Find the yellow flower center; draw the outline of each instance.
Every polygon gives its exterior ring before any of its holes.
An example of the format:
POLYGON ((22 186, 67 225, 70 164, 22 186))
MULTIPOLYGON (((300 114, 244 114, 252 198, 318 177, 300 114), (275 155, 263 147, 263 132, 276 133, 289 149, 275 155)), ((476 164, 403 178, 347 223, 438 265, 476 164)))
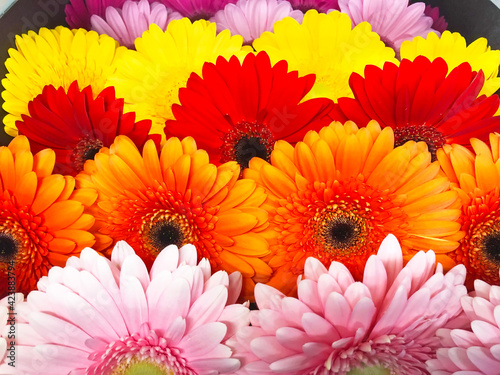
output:
POLYGON ((348 372, 347 375, 391 375, 391 371, 389 369, 379 366, 371 366, 369 367, 365 367, 361 369, 354 369, 348 372))
POLYGON ((125 361, 115 368, 111 374, 112 375, 175 375, 175 372, 167 366, 163 365, 159 363, 148 360, 143 360, 133 359, 129 361, 125 361))

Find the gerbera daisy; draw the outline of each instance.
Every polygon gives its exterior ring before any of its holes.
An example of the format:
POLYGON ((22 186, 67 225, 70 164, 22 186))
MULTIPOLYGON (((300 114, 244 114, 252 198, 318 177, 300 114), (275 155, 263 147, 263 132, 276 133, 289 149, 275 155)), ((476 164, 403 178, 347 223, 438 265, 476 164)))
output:
POLYGON ((259 39, 254 41, 253 46, 258 51, 266 51, 269 55, 272 62, 276 63, 280 60, 287 60, 290 70, 297 70, 301 76, 312 73, 316 75, 316 83, 307 97, 326 97, 335 100, 340 97, 353 97, 348 84, 349 76, 354 72, 362 73, 367 64, 381 66, 386 61, 398 62, 394 58, 394 50, 385 46, 378 35, 372 31, 369 23, 363 23, 351 29, 351 21, 348 15, 336 11, 326 14, 320 14, 314 10, 310 10, 305 14, 302 24, 291 18, 286 18, 274 24, 274 33, 264 32, 259 39))
POLYGON ((500 77, 497 77, 500 63, 500 50, 492 50, 488 45, 488 41, 484 38, 479 38, 467 46, 466 40, 458 33, 452 33, 449 31, 444 31, 440 38, 436 33, 429 33, 426 39, 418 36, 411 41, 406 41, 402 44, 400 54, 402 59, 407 59, 414 60, 417 56, 422 55, 427 57, 432 60, 438 57, 442 57, 446 62, 450 72, 456 67, 464 62, 468 62, 474 71, 482 70, 485 76, 486 81, 481 93, 490 96, 496 92, 500 87, 500 77))
POLYGON ((429 32, 438 32, 432 29, 433 19, 425 15, 425 5, 422 1, 409 5, 409 0, 394 0, 388 1, 366 0, 339 0, 340 11, 349 15, 354 25, 357 25, 363 22, 368 22, 372 26, 372 30, 378 34, 386 45, 398 51, 403 41, 412 39, 416 36, 426 37, 429 32))
POLYGON ((453 374, 460 375, 490 375, 499 373, 500 365, 500 322, 498 316, 500 301, 500 286, 491 286, 480 280, 475 280, 475 292, 469 296, 462 297, 461 302, 468 321, 466 329, 442 329, 437 332, 441 339, 441 348, 437 350, 437 358, 427 361, 427 368, 430 373, 436 375, 449 375, 453 374))
POLYGON ((40 28, 38 35, 32 31, 16 37, 16 43, 17 49, 9 49, 9 57, 5 63, 8 73, 1 83, 5 89, 1 94, 4 100, 3 109, 8 113, 4 118, 5 130, 7 134, 14 136, 18 134, 15 122, 21 120, 21 114, 28 114, 28 103, 38 95, 42 93, 43 87, 50 85, 67 89, 76 79, 80 87, 92 86, 92 90, 96 94, 101 92, 109 75, 115 71, 116 58, 124 51, 126 47, 117 47, 117 42, 109 36, 103 35, 99 36, 95 31, 73 30, 60 26, 55 29, 40 28))
POLYGON ((216 36, 216 24, 202 20, 192 23, 187 18, 170 22, 165 33, 156 25, 151 25, 149 30, 145 32, 141 38, 136 39, 136 51, 126 50, 115 74, 109 79, 108 84, 115 86, 118 97, 125 97, 125 110, 136 112, 138 119, 150 119, 154 122, 150 132, 163 134, 166 119, 172 119, 171 105, 178 102, 178 91, 180 87, 184 87, 189 77, 192 72, 201 73, 202 67, 205 62, 214 62, 219 55, 228 58, 235 54, 239 57, 244 57, 249 49, 242 49, 242 36, 231 36, 229 31, 223 31, 216 36))
POLYGON ((55 152, 48 148, 32 156, 27 137, 17 136, 7 147, 0 147, 0 176, 2 182, 0 200, 0 296, 5 296, 7 292, 7 280, 9 273, 9 262, 15 262, 16 290, 25 293, 35 288, 36 283, 41 276, 46 275, 51 266, 63 264, 69 256, 79 254, 82 249, 95 243, 95 237, 87 231, 94 225, 94 217, 86 212, 86 208, 92 205, 98 196, 95 190, 85 188, 80 191, 74 191, 75 183, 73 177, 52 174, 55 161, 55 152))
POLYGON ((254 181, 237 181, 240 171, 239 165, 233 161, 217 167, 209 163, 207 152, 197 149, 195 141, 191 138, 184 139, 170 138, 163 147, 159 157, 153 141, 146 141, 142 156, 134 145, 126 136, 118 136, 109 150, 103 148, 95 157, 95 161, 88 161, 83 172, 77 178, 80 187, 95 186, 99 193, 97 218, 99 233, 109 236, 115 241, 124 239, 135 248, 139 256, 150 266, 160 251, 169 244, 181 245, 191 243, 197 247, 199 258, 208 258, 215 270, 223 269, 229 272, 237 270, 243 274, 245 297, 251 297, 255 282, 266 282, 272 271, 261 258, 269 254, 267 241, 260 232, 268 226, 267 212, 261 207, 267 197, 262 187, 257 187, 254 181))
MULTIPOLYGON (((106 88, 94 99, 90 85, 80 91, 76 80, 69 88, 67 93, 61 86, 57 91, 52 85, 45 86, 42 93, 28 104, 30 116, 22 115, 23 120, 16 123, 20 133, 24 135, 29 139, 33 153, 46 148, 52 148, 56 154, 55 173, 75 175, 82 170, 85 161, 94 157, 101 147, 109 147, 117 135, 122 134, 127 135, 140 149, 148 137, 148 133, 151 127, 151 120, 146 120, 135 122, 135 113, 123 114, 123 99, 116 99, 113 86, 106 88)), ((160 135, 151 136, 159 148, 160 135)))
POLYGON ((105 12, 108 7, 121 7, 126 0, 70 0, 68 4, 65 7, 66 21, 70 27, 75 29, 82 28, 90 30, 91 26, 91 22, 90 20, 92 15, 104 16, 105 12))
POLYGON ((500 116, 493 117, 500 105, 500 101, 497 95, 486 98, 485 96, 477 97, 484 84, 484 72, 472 72, 469 63, 460 64, 449 73, 446 62, 440 57, 431 62, 425 56, 419 56, 413 62, 404 58, 399 67, 392 63, 386 63, 382 69, 374 66, 367 66, 363 77, 356 73, 351 76, 349 82, 355 98, 340 98, 337 106, 330 116, 335 120, 341 121, 351 120, 363 127, 372 119, 376 119, 382 127, 391 126, 395 134, 395 144, 399 146, 410 140, 426 142, 435 161, 436 151, 446 143, 456 143, 468 145, 470 137, 476 137, 486 140, 490 132, 500 128, 500 116))
POLYGON ((430 5, 426 5, 424 13, 426 14, 424 15, 431 17, 433 20, 432 28, 440 33, 442 33, 447 29, 448 25, 448 24, 445 19, 444 16, 440 16, 439 8, 437 7, 433 7, 430 5))
POLYGON ((143 0, 137 1, 127 0, 121 8, 110 7, 106 8, 104 19, 98 15, 92 15, 91 20, 92 29, 96 31, 100 34, 106 34, 117 40, 120 44, 130 48, 134 48, 134 42, 136 38, 141 37, 144 31, 148 30, 151 24, 157 24, 162 30, 166 30, 168 23, 175 19, 181 19, 182 17, 179 13, 167 9, 163 4, 156 2, 151 3, 147 0, 143 0))
POLYGON ((207 20, 214 16, 217 11, 224 9, 225 6, 230 3, 234 3, 238 0, 159 0, 169 8, 174 10, 180 13, 184 17, 188 17, 192 21, 194 21, 202 19, 207 20))
POLYGON ((181 105, 174 105, 172 111, 176 120, 166 121, 166 134, 181 137, 193 135, 198 145, 209 153, 211 161, 216 164, 236 160, 242 168, 246 168, 251 158, 255 156, 268 160, 276 140, 283 139, 292 142, 300 141, 309 129, 319 129, 332 121, 327 116, 333 105, 331 100, 324 98, 301 101, 314 84, 314 75, 309 75, 299 78, 297 72, 287 72, 287 61, 281 61, 272 67, 268 56, 264 51, 255 55, 249 54, 242 63, 234 56, 228 61, 220 57, 215 65, 210 63, 205 64, 203 68, 203 79, 194 73, 187 82, 187 88, 180 88, 179 95, 181 105))
POLYGON ((286 17, 291 17, 301 23, 304 15, 301 11, 293 9, 288 1, 278 0, 240 0, 235 4, 228 4, 224 9, 217 12, 210 20, 217 23, 217 30, 220 31, 227 29, 233 34, 238 34, 242 36, 245 44, 250 44, 264 32, 273 30, 274 23, 286 17))
POLYGON ((291 375, 316 374, 332 375, 359 374, 426 374, 425 360, 434 358, 440 342, 435 332, 457 317, 461 313, 460 297, 467 293, 463 284, 465 277, 465 267, 460 264, 444 275, 442 266, 438 263, 436 268, 436 257, 433 251, 418 252, 404 268, 401 249, 395 237, 389 235, 381 245, 377 255, 372 255, 367 262, 361 282, 357 282, 342 263, 333 262, 327 270, 320 261, 312 257, 307 259, 303 278, 298 281, 298 298, 287 297, 274 288, 258 283, 255 294, 259 310, 251 311, 251 327, 242 327, 228 344, 236 349, 235 357, 241 359, 248 374, 262 374, 279 373, 291 375))
POLYGON ((460 216, 456 192, 450 191, 448 179, 439 175, 439 165, 431 162, 431 156, 424 142, 416 143, 412 141, 394 149, 394 136, 391 128, 386 128, 382 131, 374 120, 361 130, 352 121, 345 124, 333 123, 318 133, 311 131, 294 147, 284 141, 276 142, 270 164, 258 158, 251 159, 249 168, 244 171, 244 178, 255 180, 269 191, 269 203, 265 206, 269 211, 271 256, 268 264, 275 270, 269 283, 286 294, 293 293, 296 277, 303 273, 305 260, 309 256, 314 256, 326 265, 336 260, 346 265, 357 279, 361 278, 365 262, 371 254, 375 254, 381 242, 389 233, 393 233, 401 240, 404 253, 408 259, 418 250, 434 249, 449 270, 452 262, 445 254, 456 248, 461 237, 460 226, 455 220, 460 216))
POLYGON ((320 12, 326 13, 330 10, 339 10, 338 0, 288 0, 291 4, 294 9, 297 9, 305 13, 309 10, 314 9, 320 12))
POLYGON ((472 152, 459 145, 446 145, 436 154, 444 172, 456 186, 463 204, 462 213, 460 219, 465 236, 460 242, 460 246, 448 255, 458 262, 465 264, 468 270, 468 278, 470 282, 478 278, 490 283, 500 284, 499 272, 500 263, 500 173, 497 168, 500 163, 500 137, 498 133, 490 134, 490 146, 477 139, 471 139, 472 152))
POLYGON ((210 264, 204 259, 197 265, 196 249, 191 244, 180 248, 169 246, 160 253, 149 274, 144 263, 125 242, 119 242, 113 251, 110 261, 89 248, 82 251, 80 259, 71 257, 64 268, 55 268, 38 285, 39 290, 29 294, 23 310, 29 309, 28 322, 17 325, 24 338, 17 346, 18 367, 27 374, 48 375, 79 373, 98 375, 111 374, 167 374, 200 375, 232 373, 240 367, 239 361, 231 357, 231 351, 224 343, 237 329, 248 324, 249 311, 247 305, 234 305, 241 287, 241 275, 219 272, 211 276, 210 264))

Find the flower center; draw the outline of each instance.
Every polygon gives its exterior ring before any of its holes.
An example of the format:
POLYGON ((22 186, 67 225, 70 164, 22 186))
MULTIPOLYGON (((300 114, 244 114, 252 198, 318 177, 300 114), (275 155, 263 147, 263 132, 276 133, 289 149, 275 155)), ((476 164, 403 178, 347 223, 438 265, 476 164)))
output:
POLYGON ((16 258, 19 248, 19 244, 17 240, 9 233, 2 232, 0 235, 0 262, 7 262, 12 260, 16 258))
POLYGON ((271 153, 275 142, 273 134, 265 125, 259 124, 252 124, 247 122, 243 122, 234 126, 231 130, 222 137, 221 156, 220 162, 223 163, 234 160, 239 164, 242 169, 248 168, 250 160, 254 157, 258 157, 269 162, 271 153))
POLYGON ((482 246, 484 253, 489 260, 500 265, 500 232, 494 232, 489 234, 484 238, 482 242, 482 246))
POLYGON ((85 137, 79 141, 73 153, 73 157, 75 169, 79 172, 83 170, 84 164, 86 160, 93 160, 95 156, 104 145, 102 141, 98 139, 93 139, 89 137, 85 137))
POLYGON ((203 10, 199 10, 199 11, 195 13, 190 17, 189 18, 192 23, 199 20, 208 20, 215 14, 211 14, 203 10))
POLYGON ((328 223, 328 219, 325 223, 324 228, 319 230, 326 244, 338 249, 346 249, 356 244, 360 238, 363 226, 362 220, 360 218, 353 216, 349 217, 335 216, 328 223))
POLYGON ((431 153, 432 161, 436 161, 437 159, 436 154, 437 150, 443 146, 446 142, 446 138, 432 126, 418 125, 412 125, 410 126, 398 127, 394 129, 395 147, 401 146, 410 141, 418 142, 422 141, 426 143, 428 147, 428 151, 431 153))
POLYGON ((95 374, 124 375, 195 375, 195 373, 188 365, 186 359, 181 356, 179 348, 169 347, 166 339, 149 328, 149 323, 144 323, 140 329, 140 333, 135 333, 130 336, 111 342, 103 349, 92 353, 89 357, 94 363, 88 371, 95 374))
POLYGON ((347 375, 389 375, 392 373, 387 368, 379 366, 369 366, 371 367, 367 367, 354 369, 348 372, 347 375))
POLYGON ((111 375, 176 375, 170 368, 159 363, 154 362, 149 360, 143 360, 133 359, 129 361, 121 364, 116 368, 112 371, 111 375))
POLYGON ((153 254, 157 254, 169 245, 175 245, 180 247, 186 243, 186 240, 192 240, 192 235, 190 232, 190 226, 186 219, 182 215, 176 214, 168 214, 164 212, 159 212, 155 215, 154 215, 144 228, 143 235, 145 247, 149 248, 153 254))

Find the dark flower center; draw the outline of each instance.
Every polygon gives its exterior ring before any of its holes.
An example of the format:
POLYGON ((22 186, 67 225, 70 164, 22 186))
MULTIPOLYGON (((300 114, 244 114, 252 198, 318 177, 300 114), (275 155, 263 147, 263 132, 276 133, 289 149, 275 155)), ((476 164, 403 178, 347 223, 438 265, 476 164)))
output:
POLYGON ((162 220, 154 223, 149 232, 149 237, 151 244, 156 250, 161 251, 166 247, 170 245, 175 245, 181 247, 183 243, 184 237, 183 233, 179 225, 175 221, 167 220, 162 220))
POLYGON ((273 134, 265 125, 243 122, 239 124, 234 125, 232 129, 221 137, 222 142, 221 151, 221 157, 220 162, 223 163, 234 160, 239 164, 242 169, 249 167, 249 162, 254 156, 269 161, 273 146, 275 142, 273 134))
POLYGON ((352 220, 348 217, 338 217, 330 222, 326 227, 323 233, 324 238, 326 243, 335 248, 339 249, 343 249, 347 248, 351 246, 357 242, 359 236, 360 230, 358 223, 352 220))
POLYGON ((446 142, 444 135, 431 126, 419 125, 413 125, 409 126, 399 127, 394 129, 395 147, 401 146, 410 141, 418 142, 422 141, 426 143, 428 147, 428 151, 431 153, 432 160, 433 162, 437 160, 436 154, 437 150, 443 146, 446 142))
POLYGON ((235 147, 235 160, 244 168, 248 168, 250 160, 254 157, 258 157, 268 161, 268 151, 265 145, 260 138, 256 137, 249 137, 243 136, 237 143, 235 147))
POLYGON ((193 22, 200 20, 209 20, 213 15, 214 14, 209 14, 208 12, 201 10, 200 11, 194 14, 190 17, 190 21, 193 22))
POLYGON ((482 246, 484 253, 489 260, 495 263, 500 264, 500 232, 494 232, 487 235, 483 240, 482 246))
POLYGON ((16 256, 18 252, 19 246, 18 241, 11 235, 7 233, 0 233, 0 261, 5 262, 13 260, 16 256))
POLYGON ((73 154, 74 166, 77 171, 78 172, 82 171, 84 166, 85 161, 89 160, 93 160, 95 156, 100 150, 104 145, 102 141, 98 139, 93 139, 89 137, 84 137, 86 138, 81 139, 75 148, 73 154))

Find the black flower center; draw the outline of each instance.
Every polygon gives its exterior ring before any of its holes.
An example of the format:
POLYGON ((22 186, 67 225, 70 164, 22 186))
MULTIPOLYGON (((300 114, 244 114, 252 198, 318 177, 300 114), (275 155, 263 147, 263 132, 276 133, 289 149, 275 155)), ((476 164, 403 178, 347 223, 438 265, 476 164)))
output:
MULTIPOLYGON (((249 162, 254 156, 269 161, 273 146, 275 142, 273 133, 265 124, 242 122, 232 126, 231 130, 222 136, 221 157, 220 162, 223 163, 230 161, 236 161, 242 169, 249 167, 249 162)), ((228 121, 231 122, 230 118, 228 121)))
POLYGON ((18 241, 11 235, 7 233, 0 233, 0 261, 5 262, 13 260, 16 257, 19 247, 18 241))
POLYGON ((95 156, 100 150, 104 145, 102 141, 98 139, 93 139, 89 137, 85 137, 79 141, 73 153, 74 167, 77 172, 79 172, 83 169, 85 161, 89 160, 93 160, 95 156))
POLYGON ((443 146, 446 142, 446 138, 432 126, 418 125, 412 125, 410 126, 399 127, 394 130, 395 143, 395 147, 401 146, 410 141, 421 142, 421 141, 425 142, 431 155, 432 161, 436 161, 437 159, 436 154, 437 150, 443 146))
POLYGON ((494 232, 487 235, 483 240, 482 246, 484 253, 488 259, 495 263, 500 264, 500 232, 494 232))
POLYGON ((324 239, 331 247, 339 249, 344 249, 348 248, 356 243, 358 239, 360 231, 361 230, 359 224, 355 221, 348 217, 337 217, 330 222, 325 228, 323 234, 324 239))
POLYGON ((201 10, 199 12, 194 14, 190 17, 189 17, 191 22, 194 22, 200 20, 209 20, 213 15, 214 14, 209 14, 208 12, 201 10))
POLYGON ((157 221, 151 228, 149 232, 149 238, 153 247, 159 251, 170 245, 182 246, 184 240, 184 236, 182 231, 178 224, 174 221, 157 221))
POLYGON ((265 160, 268 160, 268 151, 266 145, 262 143, 261 139, 257 137, 251 137, 243 136, 237 143, 235 147, 235 159, 242 168, 248 168, 250 160, 254 157, 259 157, 265 160))

